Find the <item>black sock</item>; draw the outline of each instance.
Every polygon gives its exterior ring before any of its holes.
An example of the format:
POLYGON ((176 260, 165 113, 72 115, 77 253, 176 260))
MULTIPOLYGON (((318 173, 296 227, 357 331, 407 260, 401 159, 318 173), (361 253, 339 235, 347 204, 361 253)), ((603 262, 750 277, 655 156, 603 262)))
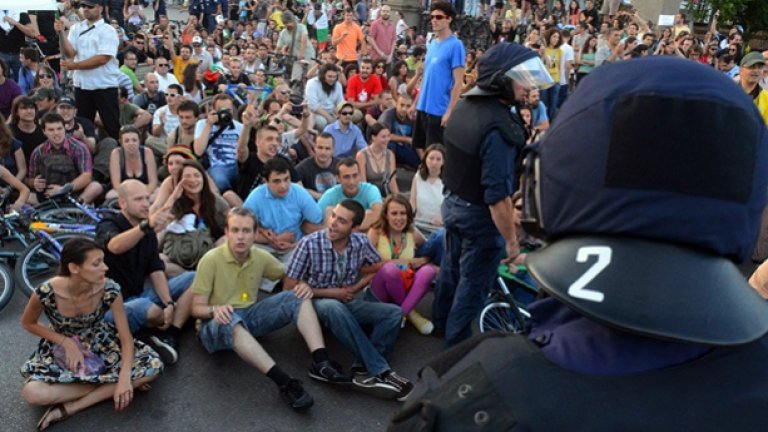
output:
POLYGON ((181 332, 180 328, 174 325, 170 325, 166 330, 166 333, 172 336, 176 337, 180 336, 181 332))
POLYGON ((326 348, 319 348, 311 353, 313 360, 314 363, 319 363, 330 360, 326 348))
POLYGON ((267 377, 274 381, 279 387, 284 386, 288 384, 291 378, 277 365, 275 365, 266 373, 267 377))

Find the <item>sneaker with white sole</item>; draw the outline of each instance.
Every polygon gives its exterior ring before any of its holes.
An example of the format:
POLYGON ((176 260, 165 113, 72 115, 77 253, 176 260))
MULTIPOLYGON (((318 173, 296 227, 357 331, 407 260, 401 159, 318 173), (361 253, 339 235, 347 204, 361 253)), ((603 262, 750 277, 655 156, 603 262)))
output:
POLYGON ((175 364, 178 360, 178 343, 176 338, 166 333, 157 333, 150 336, 148 339, 150 345, 159 355, 164 364, 169 365, 175 364))
POLYGON ((308 372, 310 377, 319 381, 335 384, 341 384, 346 385, 352 382, 351 378, 340 371, 341 367, 337 364, 327 360, 319 363, 313 363, 308 372))
POLYGON ((353 384, 362 391, 378 397, 389 399, 396 399, 404 402, 413 390, 413 384, 409 381, 399 376, 393 371, 388 371, 380 375, 377 375, 365 378, 360 376, 353 378, 353 384))

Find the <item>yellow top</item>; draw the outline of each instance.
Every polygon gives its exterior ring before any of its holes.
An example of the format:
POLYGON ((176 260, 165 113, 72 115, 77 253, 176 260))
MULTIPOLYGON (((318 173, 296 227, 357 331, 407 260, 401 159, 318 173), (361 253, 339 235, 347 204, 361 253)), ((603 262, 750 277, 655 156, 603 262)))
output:
POLYGON ((765 122, 768 126, 768 94, 765 90, 761 90, 758 95, 758 97, 754 99, 759 111, 765 122))
POLYGON ((258 291, 262 277, 273 280, 279 279, 284 275, 285 269, 282 263, 266 251, 252 246, 248 259, 244 263, 240 264, 231 253, 226 243, 209 251, 201 258, 191 287, 193 294, 198 295, 209 296, 209 304, 214 305, 228 304, 236 308, 248 307, 256 302, 258 291))
MULTIPOLYGON (((383 261, 384 260, 389 260, 393 259, 393 250, 389 238, 384 233, 380 233, 377 246, 376 247, 383 261)), ((405 244, 401 247, 402 251, 400 254, 399 259, 414 259, 415 245, 413 234, 412 232, 407 232, 405 239, 405 244)))
POLYGON ((552 77, 556 81, 554 82, 559 82, 560 70, 560 65, 562 52, 560 48, 545 48, 545 55, 548 59, 547 66, 548 71, 552 77))

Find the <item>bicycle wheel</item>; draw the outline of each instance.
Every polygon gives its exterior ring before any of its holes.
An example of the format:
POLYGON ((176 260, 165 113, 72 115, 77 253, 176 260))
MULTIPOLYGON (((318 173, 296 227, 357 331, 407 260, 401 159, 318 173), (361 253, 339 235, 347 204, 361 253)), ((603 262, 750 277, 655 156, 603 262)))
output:
POLYGON ((100 221, 105 215, 118 213, 115 209, 98 208, 90 210, 95 214, 98 219, 93 219, 95 218, 82 209, 77 207, 62 207, 42 211, 37 214, 37 219, 45 222, 73 224, 94 225, 100 221))
POLYGON ((478 321, 478 325, 480 333, 484 333, 492 331, 498 331, 515 334, 524 332, 526 328, 525 318, 516 304, 513 301, 512 307, 508 301, 494 301, 485 305, 480 314, 478 321))
POLYGON ((0 262, 0 312, 6 306, 12 297, 13 294, 14 282, 11 271, 7 264, 4 262, 0 262))
POLYGON ((66 233, 52 236, 51 238, 41 238, 33 243, 23 251, 21 255, 17 260, 14 271, 14 278, 17 285, 25 295, 29 297, 33 292, 36 287, 52 277, 58 272, 61 249, 65 242, 73 238, 90 237, 86 234, 66 233))

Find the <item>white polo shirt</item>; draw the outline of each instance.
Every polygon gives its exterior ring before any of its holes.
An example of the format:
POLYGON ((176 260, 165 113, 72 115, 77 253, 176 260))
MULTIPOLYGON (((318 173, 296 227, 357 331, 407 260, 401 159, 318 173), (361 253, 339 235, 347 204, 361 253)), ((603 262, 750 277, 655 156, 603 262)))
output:
POLYGON ((102 18, 92 26, 87 20, 81 21, 74 25, 70 31, 68 39, 76 51, 74 61, 79 62, 98 55, 107 55, 112 58, 104 65, 90 70, 75 70, 73 78, 74 86, 83 90, 91 90, 104 89, 118 86, 120 72, 116 56, 119 43, 117 32, 113 27, 105 23, 102 18))

